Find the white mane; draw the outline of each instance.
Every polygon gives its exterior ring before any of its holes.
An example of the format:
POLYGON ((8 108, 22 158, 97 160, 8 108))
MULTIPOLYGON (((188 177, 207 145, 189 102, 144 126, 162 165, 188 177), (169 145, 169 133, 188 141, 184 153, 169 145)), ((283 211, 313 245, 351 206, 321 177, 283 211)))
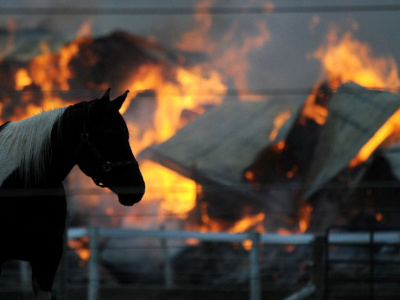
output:
POLYGON ((9 123, 0 133, 0 187, 8 176, 19 167, 21 172, 22 178, 27 181, 30 175, 35 174, 35 179, 39 179, 43 176, 46 159, 51 155, 50 140, 51 142, 51 132, 54 125, 60 118, 66 108, 54 109, 56 110, 47 111, 29 118, 16 122, 9 123))

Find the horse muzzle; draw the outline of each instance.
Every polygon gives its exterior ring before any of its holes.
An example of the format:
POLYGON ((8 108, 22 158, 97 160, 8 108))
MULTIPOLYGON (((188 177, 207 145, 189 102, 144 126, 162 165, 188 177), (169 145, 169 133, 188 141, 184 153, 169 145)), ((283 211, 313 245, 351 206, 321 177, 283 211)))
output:
POLYGON ((119 203, 125 206, 131 206, 139 202, 142 198, 145 192, 145 190, 144 186, 142 187, 137 187, 129 189, 129 192, 124 192, 123 189, 120 192, 118 188, 116 190, 112 189, 118 196, 119 203))

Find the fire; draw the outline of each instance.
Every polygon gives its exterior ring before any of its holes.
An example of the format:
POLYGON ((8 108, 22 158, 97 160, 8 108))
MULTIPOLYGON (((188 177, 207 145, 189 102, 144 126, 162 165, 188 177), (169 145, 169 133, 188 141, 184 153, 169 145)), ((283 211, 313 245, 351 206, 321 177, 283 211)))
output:
POLYGON ((88 248, 89 237, 84 237, 80 239, 69 239, 68 242, 68 247, 69 247, 74 250, 79 256, 80 260, 79 262, 79 266, 84 266, 89 259, 90 255, 90 251, 88 248))
MULTIPOLYGON (((192 66, 172 66, 170 71, 165 64, 147 62, 141 65, 123 85, 124 89, 130 89, 129 98, 121 109, 121 113, 125 113, 129 107, 131 99, 141 92, 147 90, 153 90, 157 101, 157 106, 154 116, 154 128, 148 130, 141 136, 135 134, 136 125, 131 119, 127 121, 129 127, 134 129, 131 140, 133 151, 138 152, 155 143, 161 143, 170 137, 185 124, 182 120, 182 111, 189 110, 199 114, 203 112, 206 105, 217 105, 221 103, 227 89, 220 74, 214 70, 200 65, 192 66)), ((16 111, 12 118, 19 119, 39 113, 43 110, 64 106, 67 104, 51 92, 56 91, 70 91, 70 81, 74 76, 69 67, 71 60, 79 54, 81 45, 93 41, 90 37, 90 23, 85 23, 77 35, 77 39, 61 48, 58 53, 52 53, 44 46, 41 54, 32 59, 29 63, 27 68, 21 68, 15 75, 15 89, 22 91, 32 85, 39 86, 45 98, 39 105, 29 104, 20 111, 16 111)), ((148 188, 144 202, 152 202, 152 199, 163 199, 160 208, 162 214, 175 214, 182 219, 194 207, 196 193, 196 183, 154 163, 147 161, 141 164, 141 169, 146 181, 157 184, 160 188, 156 189, 148 188)), ((94 88, 102 89, 103 85, 94 88)))
POLYGON ((339 84, 351 81, 368 88, 380 88, 396 90, 400 83, 396 63, 392 57, 384 58, 383 57, 377 58, 373 57, 371 48, 366 44, 358 41, 353 38, 351 33, 346 33, 340 40, 336 30, 331 30, 327 38, 327 43, 319 48, 314 54, 314 57, 320 60, 322 64, 323 71, 327 76, 332 88, 337 88, 339 84))
MULTIPOLYGON (((204 105, 217 105, 221 103, 227 90, 225 83, 226 77, 222 76, 222 71, 235 80, 236 86, 242 89, 246 89, 246 71, 249 67, 247 57, 250 52, 261 47, 269 38, 269 34, 264 22, 257 25, 258 34, 254 36, 246 36, 242 42, 238 44, 233 35, 235 28, 224 35, 222 39, 230 47, 221 47, 221 42, 214 42, 210 37, 209 33, 212 27, 212 19, 210 14, 195 14, 197 26, 192 30, 188 31, 182 35, 176 46, 183 51, 207 53, 210 57, 210 62, 188 67, 178 67, 172 75, 174 80, 163 78, 163 65, 149 63, 142 66, 132 77, 127 87, 131 92, 130 96, 133 96, 144 90, 153 90, 157 99, 157 106, 154 116, 154 128, 147 131, 138 138, 131 139, 133 148, 139 151, 155 143, 160 143, 171 137, 183 126, 181 115, 184 110, 189 110, 199 114, 204 113, 204 105)), ((164 199, 161 205, 162 211, 173 213, 184 217, 195 206, 196 196, 196 184, 191 180, 178 176, 174 172, 151 163, 146 162, 140 166, 146 181, 151 182, 163 181, 161 186, 168 187, 163 195, 158 192, 153 193, 148 189, 144 202, 159 198, 164 199), (173 191, 175 186, 177 190, 173 191)), ((207 214, 203 212, 202 217, 204 226, 199 230, 218 231, 223 229, 223 225, 209 218, 207 214)), ((213 1, 201 1, 198 6, 199 10, 213 6, 213 1)), ((129 106, 128 102, 122 110, 123 112, 129 106)), ((201 207, 204 212, 205 207, 201 207)))
POLYGON ((310 119, 314 120, 317 124, 321 125, 325 124, 327 116, 328 116, 328 111, 326 107, 319 105, 318 104, 316 100, 318 95, 319 85, 318 83, 313 89, 312 93, 308 96, 302 109, 302 110, 299 122, 304 125, 304 123, 307 118, 310 119))
POLYGON ((144 201, 154 202, 157 199, 161 199, 160 210, 160 215, 163 216, 174 215, 171 217, 185 219, 187 215, 194 207, 196 203, 196 184, 195 182, 180 175, 160 165, 147 160, 141 163, 141 170, 144 177, 148 183, 144 201))
POLYGON ((229 232, 233 233, 237 233, 244 232, 250 229, 251 228, 258 231, 259 232, 264 232, 266 231, 263 225, 263 222, 265 218, 265 213, 261 212, 253 216, 246 216, 240 220, 237 221, 234 225, 234 226, 229 229, 229 232))
MULTIPOLYGON (((140 93, 147 90, 154 91, 157 105, 153 116, 154 126, 141 134, 135 134, 138 127, 134 120, 125 115, 128 125, 131 130, 131 144, 136 154, 151 145, 164 142, 186 124, 182 117, 182 112, 188 110, 197 114, 203 113, 207 105, 218 105, 222 102, 227 91, 226 81, 232 79, 241 99, 245 99, 244 94, 248 88, 247 78, 246 74, 250 67, 248 59, 249 54, 265 45, 271 39, 265 21, 256 23, 251 35, 244 31, 238 41, 235 31, 242 30, 239 22, 217 42, 210 38, 213 23, 209 14, 195 14, 197 26, 193 31, 189 31, 183 35, 177 45, 179 49, 187 51, 199 51, 210 56, 209 62, 192 66, 170 65, 151 61, 146 61, 117 88, 130 90, 129 98, 121 109, 121 114, 126 114, 133 98, 140 93)), ((37 86, 43 94, 43 103, 26 105, 23 111, 16 111, 15 120, 46 110, 66 105, 65 101, 54 95, 54 91, 71 91, 71 82, 76 76, 70 69, 70 63, 79 53, 81 45, 94 41, 91 37, 91 22, 86 22, 80 29, 75 40, 61 48, 58 53, 51 53, 45 43, 42 47, 42 53, 30 61, 26 68, 21 68, 15 75, 15 89, 22 93, 31 86, 37 86)), ((163 222, 168 215, 184 220, 196 205, 196 197, 197 187, 195 182, 155 163, 148 161, 140 161, 140 167, 146 182, 148 183, 145 197, 141 205, 156 205, 157 212, 161 217, 157 222, 163 222)), ((206 203, 201 206, 203 226, 201 230, 214 231, 227 230, 233 233, 254 230, 265 232, 265 213, 245 214, 243 218, 228 226, 210 218, 206 213, 206 203)), ((290 117, 290 112, 284 112, 275 119, 274 129, 269 138, 272 140, 276 138, 278 130, 290 117)), ((90 82, 86 87, 91 89, 104 90, 107 83, 97 84, 90 82)), ((207 0, 200 3, 198 8, 211 7, 213 1, 207 0)), ((105 214, 111 216, 117 211, 112 206, 105 209, 105 214)), ((87 259, 89 252, 82 250, 79 254, 83 260, 87 259)), ((275 146, 281 150, 286 146, 283 140, 275 146)), ((252 246, 247 242, 242 245, 247 249, 252 246)), ((80 248, 84 245, 75 244, 70 247, 80 248)), ((269 3, 267 8, 273 11, 273 4, 269 3)), ((93 61, 99 58, 92 56, 93 61)), ((249 173, 245 176, 253 176, 249 173)), ((304 224, 299 228, 305 228, 304 224)))
POLYGON ((46 51, 42 54, 32 59, 29 64, 29 73, 32 79, 33 83, 41 87, 41 91, 50 92, 57 90, 67 91, 71 89, 68 82, 73 76, 68 66, 70 61, 79 52, 79 45, 90 40, 91 39, 78 39, 62 47, 58 54, 53 54, 46 51))
POLYGON ((294 234, 292 233, 298 234, 305 233, 309 226, 311 220, 313 208, 309 203, 305 202, 302 202, 298 210, 298 215, 297 219, 298 219, 297 229, 293 230, 293 231, 286 228, 279 228, 276 232, 281 235, 285 235, 294 234))
MULTIPOLYGON (((11 120, 14 121, 37 114, 44 110, 48 110, 64 106, 69 103, 53 95, 53 91, 66 91, 70 90, 69 81, 73 76, 68 67, 70 60, 78 53, 80 44, 90 39, 78 39, 60 48, 59 53, 55 54, 51 53, 46 43, 41 44, 42 53, 29 61, 27 68, 21 68, 16 72, 14 77, 15 83, 14 89, 22 91, 32 85, 38 86, 43 94, 44 99, 40 104, 36 105, 31 103, 24 108, 24 111, 16 108, 11 120)), ((28 95, 27 97, 32 97, 28 95)))
MULTIPOLYGON (((163 76, 163 66, 154 64, 146 64, 141 67, 131 80, 132 83, 127 86, 131 92, 129 97, 133 97, 143 90, 154 90, 157 98, 157 107, 154 118, 154 130, 147 132, 145 138, 133 141, 137 149, 143 149, 155 143, 160 143, 171 137, 180 128, 185 125, 181 119, 181 114, 184 109, 200 112, 199 108, 203 105, 216 105, 220 104, 226 91, 226 87, 223 83, 221 76, 217 72, 202 69, 200 65, 192 68, 186 68, 180 67, 176 70, 174 80, 167 80, 163 76)), ((122 114, 126 110, 130 103, 128 102, 121 109, 122 114)))
POLYGON ((197 226, 188 228, 189 229, 194 229, 199 230, 203 232, 208 231, 214 232, 223 231, 227 231, 231 233, 238 233, 245 232, 251 230, 255 230, 261 233, 265 233, 266 231, 265 226, 264 228, 265 213, 261 212, 256 214, 248 213, 244 213, 242 218, 233 223, 229 222, 225 222, 220 220, 215 220, 209 217, 207 211, 207 202, 201 202, 201 224, 198 228, 197 226))
MULTIPOLYGON (((141 67, 132 80, 128 88, 133 96, 144 90, 154 90, 157 101, 157 106, 154 116, 153 128, 147 130, 142 136, 132 136, 132 148, 138 152, 153 144, 163 142, 172 136, 178 130, 186 124, 182 122, 181 114, 183 110, 188 110, 202 113, 202 105, 217 105, 221 103, 226 90, 221 77, 216 71, 203 69, 200 65, 189 68, 179 67, 174 74, 174 80, 166 80, 163 76, 163 70, 161 65, 147 64, 141 67)), ((152 202, 162 199, 161 206, 162 214, 175 214, 180 218, 185 218, 190 210, 195 206, 196 196, 196 183, 168 169, 146 160, 140 167, 146 182, 151 182, 156 189, 147 189, 143 202, 152 202)), ((136 125, 128 122, 132 129, 136 125)), ((125 105, 121 111, 127 110, 125 105)))
MULTIPOLYGON (((366 44, 355 40, 350 32, 346 33, 340 40, 336 30, 331 30, 327 37, 326 44, 320 47, 313 55, 321 61, 323 72, 326 75, 328 83, 330 89, 335 90, 340 84, 352 81, 365 87, 375 89, 384 89, 392 91, 397 91, 400 84, 397 67, 395 61, 392 57, 383 57, 375 58, 370 47, 366 44)), ((400 111, 397 111, 375 134, 362 148, 349 164, 351 168, 367 160, 374 150, 389 136, 400 129, 398 120, 400 115, 400 111)), ((313 119, 320 125, 324 124, 328 113, 327 108, 316 104, 315 101, 317 91, 315 90, 307 99, 302 115, 313 119)))
POLYGON ((26 86, 28 86, 32 84, 32 80, 30 76, 29 75, 27 70, 23 68, 22 68, 18 70, 15 75, 15 89, 17 90, 21 90, 26 86))
MULTIPOLYGON (((195 15, 196 28, 183 34, 176 46, 183 51, 201 52, 210 57, 208 62, 195 65, 180 65, 175 62, 154 59, 143 62, 122 82, 115 89, 130 89, 129 97, 120 111, 126 119, 131 132, 131 140, 132 148, 136 154, 151 145, 163 142, 172 136, 190 120, 181 117, 187 110, 196 115, 203 113, 207 106, 221 104, 227 91, 226 81, 233 80, 237 88, 242 92, 247 89, 246 71, 250 68, 248 57, 251 52, 261 48, 270 38, 265 22, 256 23, 251 35, 243 31, 238 41, 236 34, 238 29, 242 30, 242 24, 238 23, 222 35, 221 39, 215 40, 211 37, 213 22, 211 15, 202 13, 195 15), (126 115, 132 100, 140 93, 149 90, 154 92, 156 104, 151 127, 142 132, 137 123, 126 115)), ((42 53, 29 61, 27 67, 20 70, 15 74, 15 88, 23 93, 33 86, 42 92, 44 98, 41 104, 33 103, 22 108, 26 111, 17 112, 14 118, 19 119, 59 106, 66 106, 65 102, 55 95, 54 91, 70 91, 73 80, 80 74, 74 74, 70 66, 71 61, 79 55, 83 45, 89 45, 94 39, 90 37, 92 21, 83 24, 76 35, 76 39, 64 46, 56 53, 51 53, 45 43, 42 47, 42 53)), ((196 205, 197 186, 195 182, 155 163, 148 161, 140 161, 140 167, 145 180, 148 184, 145 196, 141 205, 156 205, 156 209, 161 217, 158 221, 162 222, 169 215, 179 218, 186 218, 188 214, 196 205)), ((259 213, 253 220, 240 220, 230 229, 234 232, 243 231, 262 223, 265 216, 259 213)), ((219 225, 204 214, 203 222, 207 224, 209 230, 221 230, 224 226, 219 225)), ((103 91, 108 83, 96 83, 87 82, 84 88, 103 91)), ((210 7, 216 3, 208 0, 198 3, 199 10, 210 7)), ((112 215, 116 210, 108 206, 105 210, 106 215, 112 215)), ((94 65, 98 57, 90 57, 89 65, 94 65)))
POLYGON ((202 232, 209 232, 207 231, 215 232, 222 231, 224 230, 222 221, 221 223, 209 217, 208 213, 207 212, 207 206, 208 206, 207 202, 202 202, 200 206, 201 212, 201 223, 200 227, 196 226, 189 225, 187 229, 191 229, 198 230, 202 232))
POLYGON ((349 164, 350 167, 353 167, 367 160, 376 148, 378 148, 386 138, 396 132, 400 132, 400 108, 388 119, 374 135, 361 149, 358 153, 355 158, 353 158, 349 164))
POLYGON ((299 212, 299 233, 305 233, 309 225, 311 220, 311 216, 313 209, 313 208, 309 203, 305 202, 303 202, 300 207, 299 212))
MULTIPOLYGON (((266 42, 270 40, 270 34, 264 21, 252 23, 255 29, 251 30, 242 24, 237 23, 217 41, 212 40, 209 33, 212 31, 212 19, 210 14, 196 14, 196 25, 194 29, 183 34, 180 40, 176 45, 180 50, 205 53, 209 54, 210 60, 209 65, 222 73, 226 74, 229 78, 233 79, 235 87, 237 88, 241 100, 246 100, 250 97, 246 94, 247 89, 247 72, 250 67, 248 59, 250 53, 264 46, 266 42), (249 35, 249 32, 257 32, 253 35, 249 35), (246 29, 242 34, 237 32, 246 29)), ((203 10, 212 6, 213 2, 209 0, 199 2, 198 8, 203 10)), ((269 4, 267 4, 268 9, 273 7, 269 4)), ((255 96, 253 96, 254 100, 259 99, 255 96)))
POLYGON ((278 114, 278 115, 274 120, 274 127, 270 134, 269 139, 270 141, 274 141, 276 138, 278 134, 279 130, 291 116, 291 112, 288 110, 287 110, 278 114))
POLYGON ((277 151, 280 151, 284 149, 285 147, 285 143, 286 145, 285 141, 281 141, 279 142, 275 145, 273 145, 274 149, 275 147, 277 151))
MULTIPOLYGON (((207 202, 202 202, 200 206, 201 212, 201 224, 197 225, 188 225, 186 229, 191 230, 198 230, 202 232, 212 232, 227 231, 232 234, 246 232, 251 230, 256 231, 260 233, 265 233, 266 229, 264 225, 265 217, 265 213, 261 212, 256 214, 250 213, 250 209, 248 208, 248 212, 245 211, 242 218, 233 223, 221 220, 217 220, 210 218, 207 212, 207 208, 208 206, 207 202)), ((251 240, 246 240, 242 242, 243 249, 250 251, 252 246, 251 240)))

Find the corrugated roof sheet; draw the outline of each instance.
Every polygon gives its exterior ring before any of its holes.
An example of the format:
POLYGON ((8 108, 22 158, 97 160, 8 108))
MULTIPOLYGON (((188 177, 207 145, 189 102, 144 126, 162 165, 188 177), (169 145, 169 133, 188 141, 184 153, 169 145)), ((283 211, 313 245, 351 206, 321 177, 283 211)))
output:
POLYGON ((400 95, 380 91, 368 90, 354 83, 349 83, 341 86, 335 95, 331 98, 328 109, 329 111, 327 119, 321 131, 319 140, 316 147, 314 159, 311 164, 308 180, 310 187, 304 197, 309 197, 346 167, 364 145, 400 106, 400 95))
POLYGON ((202 181, 208 181, 233 188, 245 189, 249 188, 242 181, 242 171, 251 164, 259 152, 270 144, 269 136, 274 127, 274 119, 280 112, 288 110, 292 112, 291 117, 280 130, 275 142, 285 137, 297 115, 299 108, 303 105, 301 101, 276 100, 261 102, 225 102, 221 105, 208 111, 183 128, 167 141, 161 144, 152 146, 145 150, 140 156, 149 158, 190 178, 202 181))

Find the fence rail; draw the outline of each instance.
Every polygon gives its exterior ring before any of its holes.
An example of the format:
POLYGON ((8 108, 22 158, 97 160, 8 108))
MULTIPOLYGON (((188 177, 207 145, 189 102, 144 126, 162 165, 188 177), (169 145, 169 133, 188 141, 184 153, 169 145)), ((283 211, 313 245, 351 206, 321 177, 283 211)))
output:
MULTIPOLYGON (((88 300, 99 300, 98 250, 98 241, 100 237, 113 238, 152 238, 161 240, 162 244, 165 262, 164 275, 165 284, 167 288, 172 288, 171 268, 167 245, 167 241, 171 239, 196 239, 200 241, 219 242, 242 242, 250 240, 252 245, 249 255, 249 300, 261 300, 261 279, 259 259, 260 259, 260 244, 267 245, 309 245, 316 244, 321 245, 321 239, 326 239, 326 242, 333 244, 354 245, 365 245, 370 243, 371 235, 368 231, 362 232, 336 233, 332 233, 325 237, 323 234, 295 234, 283 235, 271 233, 261 234, 256 232, 238 233, 216 232, 217 233, 206 232, 184 231, 156 230, 144 230, 122 229, 90 227, 92 228, 70 228, 68 231, 68 239, 75 239, 85 237, 89 237, 90 255, 88 277, 88 300)), ((387 232, 375 232, 373 235, 374 242, 385 244, 400 244, 400 231, 389 231, 387 232)), ((314 256, 314 261, 316 272, 321 272, 323 257, 314 256)), ((301 296, 292 299, 302 299, 311 293, 315 293, 316 287, 312 285, 306 292, 302 291, 301 296)), ((315 251, 318 253, 324 253, 320 251, 315 251)))
POLYGON ((216 232, 218 233, 206 232, 184 231, 150 230, 133 230, 127 229, 93 228, 70 228, 68 231, 68 239, 76 238, 89 237, 90 241, 89 279, 88 294, 88 300, 97 300, 99 286, 97 252, 97 242, 99 237, 118 238, 154 238, 163 240, 163 250, 165 257, 164 280, 168 289, 172 286, 171 270, 172 268, 169 262, 168 255, 168 250, 166 246, 166 241, 170 239, 196 239, 200 241, 217 242, 242 242, 250 240, 252 246, 249 252, 249 268, 250 272, 249 293, 249 299, 254 300, 261 300, 261 279, 259 259, 260 257, 260 243, 272 245, 304 245, 312 243, 314 236, 313 234, 293 234, 289 235, 269 234, 260 234, 256 232, 238 233, 216 232))
MULTIPOLYGON (((126 239, 130 238, 147 239, 156 239, 160 241, 164 264, 163 277, 165 288, 170 289, 174 287, 173 271, 170 248, 168 244, 169 240, 194 240, 212 242, 239 243, 246 241, 251 241, 251 249, 248 253, 248 260, 249 280, 248 287, 250 300, 261 300, 262 290, 260 259, 262 255, 261 247, 270 246, 285 246, 290 245, 294 246, 307 245, 312 246, 312 255, 311 282, 285 300, 298 300, 305 299, 313 294, 315 299, 324 299, 326 262, 326 253, 327 245, 362 245, 371 246, 371 239, 374 244, 400 245, 400 230, 370 232, 366 231, 350 232, 331 232, 327 234, 295 234, 283 235, 272 233, 260 234, 256 232, 237 233, 219 232, 208 232, 157 230, 141 230, 91 227, 89 228, 68 228, 66 239, 72 239, 89 238, 89 244, 90 256, 88 266, 87 300, 98 300, 100 296, 99 245, 102 238, 116 238, 126 239)), ((60 274, 64 277, 65 284, 59 291, 60 299, 67 299, 68 291, 66 269, 61 268, 60 274)), ((22 262, 20 269, 22 281, 28 284, 28 268, 22 262)), ((66 261, 63 261, 60 266, 66 265, 66 261)))
MULTIPOLYGON (((142 230, 130 229, 108 228, 98 228, 99 236, 103 237, 124 238, 160 238, 169 239, 196 239, 204 241, 225 242, 241 242, 250 239, 251 232, 245 233, 211 232, 183 231, 157 230, 142 230)), ((260 242, 271 245, 306 245, 312 243, 318 234, 291 234, 285 235, 273 233, 260 234, 260 242)), ((352 245, 369 243, 370 239, 370 234, 368 231, 360 232, 355 233, 351 232, 345 233, 331 233, 328 238, 330 243, 352 245)), ((400 231, 389 231, 375 232, 373 235, 375 242, 379 243, 396 244, 400 243, 400 231)), ((68 231, 68 238, 72 239, 85 237, 89 237, 90 228, 70 228, 68 231)))

